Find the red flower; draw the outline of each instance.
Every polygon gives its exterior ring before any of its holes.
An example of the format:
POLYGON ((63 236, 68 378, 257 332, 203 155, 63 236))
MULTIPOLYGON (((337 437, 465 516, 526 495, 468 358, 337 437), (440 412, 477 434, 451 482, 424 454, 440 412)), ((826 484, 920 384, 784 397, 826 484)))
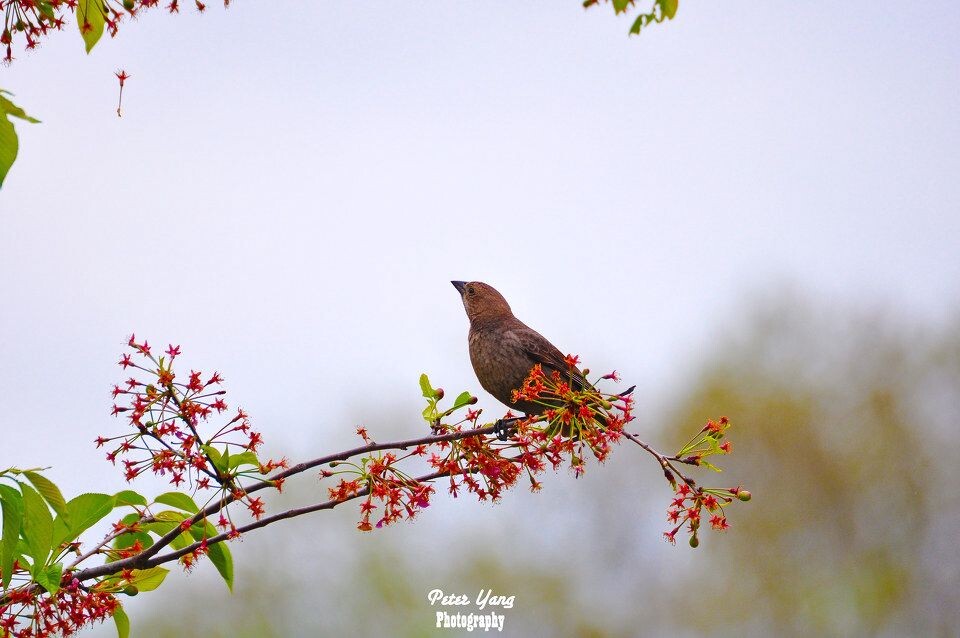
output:
POLYGON ((254 498, 248 498, 247 507, 250 511, 253 516, 258 520, 264 514, 265 508, 260 497, 256 497, 254 498))
POLYGON ((710 522, 713 529, 720 531, 726 530, 729 526, 725 517, 721 515, 715 515, 710 518, 710 522))

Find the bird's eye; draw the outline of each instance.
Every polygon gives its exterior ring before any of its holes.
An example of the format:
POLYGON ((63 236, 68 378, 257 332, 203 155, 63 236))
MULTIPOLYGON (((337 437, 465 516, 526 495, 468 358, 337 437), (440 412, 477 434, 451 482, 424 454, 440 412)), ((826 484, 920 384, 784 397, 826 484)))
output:
POLYGON ((467 294, 471 296, 473 296, 475 293, 475 289, 473 288, 475 287, 469 286, 467 288, 467 294))

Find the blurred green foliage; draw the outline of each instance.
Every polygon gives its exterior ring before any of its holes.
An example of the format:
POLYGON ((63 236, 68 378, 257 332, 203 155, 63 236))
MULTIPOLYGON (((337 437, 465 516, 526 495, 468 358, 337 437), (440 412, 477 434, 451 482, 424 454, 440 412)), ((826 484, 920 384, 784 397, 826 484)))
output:
POLYGON ((263 555, 234 549, 245 570, 232 601, 218 588, 184 586, 180 612, 140 613, 143 636, 179 636, 188 625, 208 636, 369 635, 457 635, 432 629, 433 614, 423 595, 434 586, 472 594, 483 587, 517 595, 518 605, 507 613, 505 635, 588 636, 683 635, 833 636, 900 635, 955 636, 960 629, 960 561, 954 542, 960 517, 956 487, 960 474, 951 453, 960 405, 960 316, 939 325, 915 325, 874 312, 842 310, 783 298, 762 303, 747 317, 716 333, 716 350, 703 354, 688 388, 681 390, 660 434, 645 433, 649 439, 677 446, 709 415, 726 414, 732 418, 734 449, 719 477, 749 486, 755 499, 731 514, 731 530, 706 536, 698 551, 658 541, 669 496, 650 460, 620 449, 606 468, 593 468, 575 487, 537 495, 507 495, 520 501, 521 514, 509 515, 507 503, 480 513, 504 529, 492 536, 457 527, 459 512, 479 505, 462 503, 447 521, 428 511, 405 532, 365 536, 353 533, 349 516, 310 520, 311 529, 324 529, 308 542, 302 540, 289 559, 263 555), (565 515, 550 518, 557 507, 568 508, 565 515), (211 617, 210 606, 225 610, 211 617), (335 554, 344 561, 331 568, 335 554))

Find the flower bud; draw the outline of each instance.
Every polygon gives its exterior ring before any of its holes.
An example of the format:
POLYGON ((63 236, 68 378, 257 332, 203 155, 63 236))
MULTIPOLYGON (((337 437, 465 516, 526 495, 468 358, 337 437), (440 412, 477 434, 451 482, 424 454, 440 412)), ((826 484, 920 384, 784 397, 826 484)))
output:
POLYGON ((676 480, 672 472, 668 469, 664 469, 664 473, 665 477, 675 490, 677 486, 676 480))

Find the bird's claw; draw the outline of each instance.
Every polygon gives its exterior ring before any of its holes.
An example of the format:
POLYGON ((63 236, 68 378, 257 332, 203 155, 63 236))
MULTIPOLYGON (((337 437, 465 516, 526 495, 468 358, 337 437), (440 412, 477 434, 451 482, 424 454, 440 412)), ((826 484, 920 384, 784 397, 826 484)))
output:
POLYGON ((517 419, 515 418, 511 418, 507 419, 498 419, 494 424, 494 434, 496 434, 498 440, 503 441, 507 441, 516 430, 513 426, 517 419))

